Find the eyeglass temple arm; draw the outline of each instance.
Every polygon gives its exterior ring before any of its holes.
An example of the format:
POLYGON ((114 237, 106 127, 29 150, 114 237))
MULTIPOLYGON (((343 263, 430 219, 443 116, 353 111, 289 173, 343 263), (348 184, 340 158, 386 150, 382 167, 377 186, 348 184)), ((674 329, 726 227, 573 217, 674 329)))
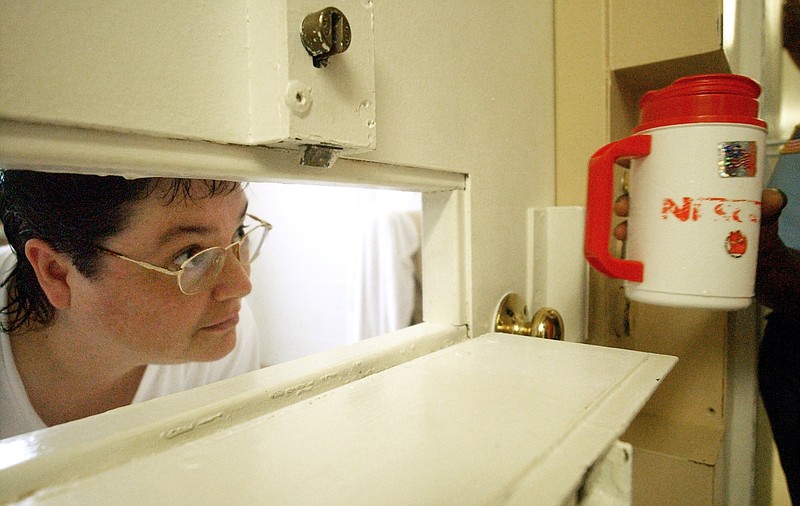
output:
POLYGON ((105 253, 122 259, 136 264, 144 268, 165 274, 173 276, 178 276, 180 273, 180 271, 173 271, 130 258, 116 252, 100 247, 98 247, 99 250, 105 253))

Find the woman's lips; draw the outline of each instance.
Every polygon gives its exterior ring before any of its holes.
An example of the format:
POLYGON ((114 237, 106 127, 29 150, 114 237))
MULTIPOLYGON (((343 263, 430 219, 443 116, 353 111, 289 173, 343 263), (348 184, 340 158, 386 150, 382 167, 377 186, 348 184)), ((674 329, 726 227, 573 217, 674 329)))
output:
POLYGON ((223 331, 227 331, 235 328, 239 321, 239 317, 238 313, 237 313, 229 317, 214 324, 202 327, 203 330, 215 332, 223 331))

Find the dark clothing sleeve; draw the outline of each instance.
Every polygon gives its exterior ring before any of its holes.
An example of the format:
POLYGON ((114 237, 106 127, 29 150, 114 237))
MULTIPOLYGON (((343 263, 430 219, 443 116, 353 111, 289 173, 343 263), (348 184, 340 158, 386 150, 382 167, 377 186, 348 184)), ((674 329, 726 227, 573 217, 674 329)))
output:
POLYGON ((760 349, 758 370, 760 391, 768 415, 793 504, 800 505, 800 320, 782 312, 775 312, 767 317, 767 325, 760 349))

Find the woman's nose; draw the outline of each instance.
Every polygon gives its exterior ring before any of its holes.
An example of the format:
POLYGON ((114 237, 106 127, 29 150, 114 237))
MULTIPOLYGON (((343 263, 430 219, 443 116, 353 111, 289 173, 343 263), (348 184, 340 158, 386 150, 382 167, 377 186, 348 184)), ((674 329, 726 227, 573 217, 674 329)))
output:
POLYGON ((250 270, 249 264, 240 261, 236 252, 228 249, 226 260, 212 290, 212 294, 215 300, 226 300, 232 298, 241 298, 249 294, 253 288, 249 278, 250 270))

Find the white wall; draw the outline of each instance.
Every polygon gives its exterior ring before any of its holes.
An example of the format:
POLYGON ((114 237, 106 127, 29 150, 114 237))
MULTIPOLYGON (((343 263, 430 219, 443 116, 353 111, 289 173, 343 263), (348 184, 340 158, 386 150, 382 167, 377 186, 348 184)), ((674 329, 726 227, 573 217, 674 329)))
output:
POLYGON ((273 229, 260 256, 252 266, 253 291, 248 298, 262 334, 262 363, 271 365, 352 342, 353 280, 361 266, 357 265, 363 235, 375 218, 385 213, 400 210, 420 210, 421 194, 371 189, 310 185, 267 183, 248 183, 249 211, 273 224, 273 229))

